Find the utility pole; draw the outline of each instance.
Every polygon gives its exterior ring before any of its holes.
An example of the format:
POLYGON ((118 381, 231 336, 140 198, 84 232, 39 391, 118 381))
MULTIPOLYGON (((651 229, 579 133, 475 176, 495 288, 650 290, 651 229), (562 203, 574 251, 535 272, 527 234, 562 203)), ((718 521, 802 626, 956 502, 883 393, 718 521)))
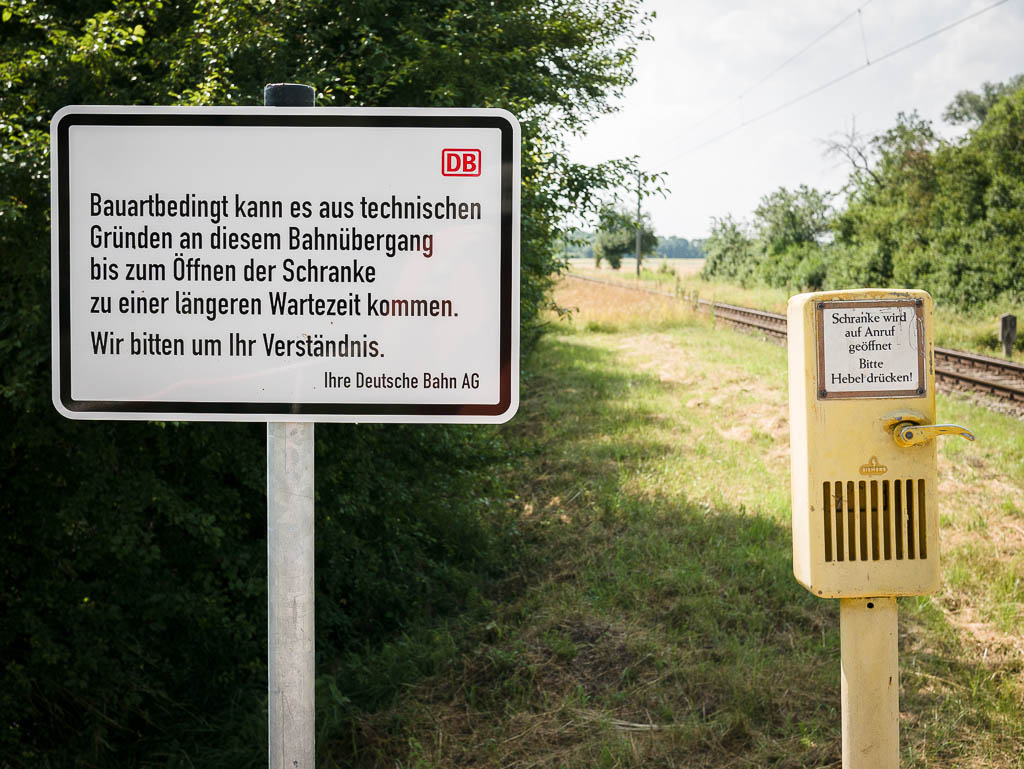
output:
POLYGON ((642 173, 638 168, 637 173, 637 200, 635 254, 636 266, 636 273, 638 280, 641 273, 641 263, 642 257, 641 253, 642 237, 641 226, 642 228, 641 215, 642 183, 642 173))

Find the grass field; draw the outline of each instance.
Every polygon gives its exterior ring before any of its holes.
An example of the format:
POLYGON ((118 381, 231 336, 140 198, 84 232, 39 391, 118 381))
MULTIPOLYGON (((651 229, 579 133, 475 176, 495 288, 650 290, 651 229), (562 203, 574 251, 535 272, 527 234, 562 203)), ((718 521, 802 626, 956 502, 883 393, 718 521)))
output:
MULTIPOLYGON (((704 281, 698 275, 704 264, 704 259, 647 259, 644 263, 640 279, 646 284, 658 285, 661 289, 691 295, 695 294, 705 299, 755 308, 785 314, 790 291, 762 286, 744 287, 720 281, 704 281)), ((998 337, 1001 313, 1010 313, 1017 316, 1020 323, 1024 323, 1024 305, 991 305, 975 308, 970 314, 940 306, 936 306, 936 345, 1003 357, 1003 349, 998 337)), ((636 284, 635 259, 624 259, 621 268, 616 271, 605 265, 596 269, 592 259, 573 259, 571 263, 571 272, 627 284, 636 284)), ((1012 359, 1024 363, 1024 325, 1012 359)))
MULTIPOLYGON (((380 667, 399 663, 432 671, 379 711, 324 724, 318 752, 327 766, 431 768, 468 767, 575 769, 602 767, 840 767, 838 606, 811 596, 791 576, 788 489, 788 434, 784 349, 728 330, 714 330, 675 301, 569 280, 555 294, 560 306, 579 308, 570 322, 556 319, 523 373, 523 407, 513 423, 496 431, 513 446, 514 459, 498 471, 510 490, 507 505, 521 536, 519 559, 511 573, 459 617, 380 651, 380 667)), ((940 465, 944 586, 936 597, 900 600, 901 738, 903 767, 1024 767, 1024 556, 1024 426, 959 400, 941 398, 939 416, 977 429, 979 441, 944 443, 940 465)))

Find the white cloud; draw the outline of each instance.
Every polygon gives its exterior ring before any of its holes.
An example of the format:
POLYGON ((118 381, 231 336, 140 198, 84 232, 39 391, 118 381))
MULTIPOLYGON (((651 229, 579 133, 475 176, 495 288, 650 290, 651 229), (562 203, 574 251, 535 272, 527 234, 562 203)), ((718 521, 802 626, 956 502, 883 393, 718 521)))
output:
POLYGON ((574 155, 584 163, 639 153, 647 170, 668 170, 672 194, 667 200, 652 200, 648 205, 658 232, 696 238, 707 234, 713 216, 748 218, 760 198, 780 186, 808 185, 836 189, 845 181, 846 170, 822 154, 822 140, 848 129, 854 119, 859 132, 879 133, 892 125, 898 112, 915 110, 935 122, 958 90, 978 88, 983 81, 1002 81, 1024 70, 1024 11, 1019 3, 1007 3, 930 40, 864 69, 838 84, 694 152, 694 146, 729 131, 865 63, 865 44, 873 63, 883 55, 991 4, 991 0, 900 0, 789 0, 772 3, 749 0, 728 4, 706 0, 660 0, 647 5, 658 14, 651 28, 656 40, 640 47, 636 71, 638 83, 628 91, 620 113, 598 120, 586 138, 574 144, 574 155), (864 9, 739 101, 735 98, 858 7, 864 9), (692 125, 715 112, 694 129, 692 125))

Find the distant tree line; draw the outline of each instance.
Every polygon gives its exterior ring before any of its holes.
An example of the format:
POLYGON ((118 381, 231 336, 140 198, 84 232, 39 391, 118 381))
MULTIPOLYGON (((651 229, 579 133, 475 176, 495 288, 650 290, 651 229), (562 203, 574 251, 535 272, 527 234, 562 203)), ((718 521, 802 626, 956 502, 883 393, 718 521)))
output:
POLYGON ((702 244, 708 258, 702 274, 707 278, 724 278, 745 284, 760 283, 796 291, 854 287, 919 287, 930 291, 939 302, 965 309, 990 301, 1021 301, 1024 293, 1024 76, 1017 76, 1002 84, 985 83, 979 92, 959 92, 942 117, 969 130, 953 141, 939 138, 931 123, 914 112, 899 115, 893 128, 867 140, 854 131, 829 145, 829 151, 846 159, 852 168, 846 186, 836 195, 802 186, 795 190, 781 188, 763 198, 749 224, 726 216, 715 220, 710 237, 702 244))
POLYGON ((654 253, 659 257, 674 259, 689 259, 704 258, 703 239, 689 240, 683 237, 673 236, 660 236, 654 253))
MULTIPOLYGON (((650 238, 654 238, 655 243, 644 249, 645 253, 655 258, 681 259, 704 258, 703 239, 689 240, 683 237, 673 236, 655 236, 652 231, 646 230, 648 236, 644 243, 650 243, 650 238)), ((600 233, 576 229, 566 234, 563 246, 567 258, 578 258, 595 259, 595 243, 600 233)), ((629 239, 629 247, 624 255, 629 256, 635 247, 635 230, 628 230, 624 232, 620 230, 616 236, 623 240, 629 239)))

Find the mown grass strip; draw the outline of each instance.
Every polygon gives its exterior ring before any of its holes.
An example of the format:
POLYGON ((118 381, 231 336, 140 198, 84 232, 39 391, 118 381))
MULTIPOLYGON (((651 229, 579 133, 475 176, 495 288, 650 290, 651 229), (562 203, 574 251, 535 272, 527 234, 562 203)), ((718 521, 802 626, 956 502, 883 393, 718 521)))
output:
MULTIPOLYGON (((435 672, 380 711, 355 715, 345 735, 321 742, 327 764, 378 767, 831 767, 840 766, 838 604, 814 598, 796 584, 791 574, 784 350, 728 330, 713 330, 678 304, 588 284, 563 286, 556 300, 581 309, 574 323, 555 325, 528 364, 521 415, 503 432, 517 456, 503 471, 523 541, 514 570, 470 613, 445 627, 452 639, 435 672)), ((959 549, 985 542, 964 524, 963 542, 948 549, 947 575, 987 568, 1001 575, 996 589, 954 579, 938 597, 901 600, 901 637, 903 766, 1020 767, 1024 735, 1018 625, 985 620, 984 610, 1021 598, 1011 576, 1017 567, 985 553, 965 557, 959 549), (978 612, 979 627, 997 635, 985 646, 975 630, 958 625, 956 603, 978 612)), ((941 472, 948 479, 965 463, 1019 491, 1019 474, 1002 474, 989 462, 1019 450, 1013 421, 994 415, 984 425, 1000 436, 978 455, 959 448, 941 472)), ((977 496, 975 508, 987 514, 995 503, 1007 518, 1019 514, 990 496, 977 496)), ((944 503, 944 533, 961 525, 962 515, 944 503)), ((409 656, 426 655, 427 633, 406 648, 409 656)), ((942 412, 971 411, 970 405, 943 399, 942 412)))

